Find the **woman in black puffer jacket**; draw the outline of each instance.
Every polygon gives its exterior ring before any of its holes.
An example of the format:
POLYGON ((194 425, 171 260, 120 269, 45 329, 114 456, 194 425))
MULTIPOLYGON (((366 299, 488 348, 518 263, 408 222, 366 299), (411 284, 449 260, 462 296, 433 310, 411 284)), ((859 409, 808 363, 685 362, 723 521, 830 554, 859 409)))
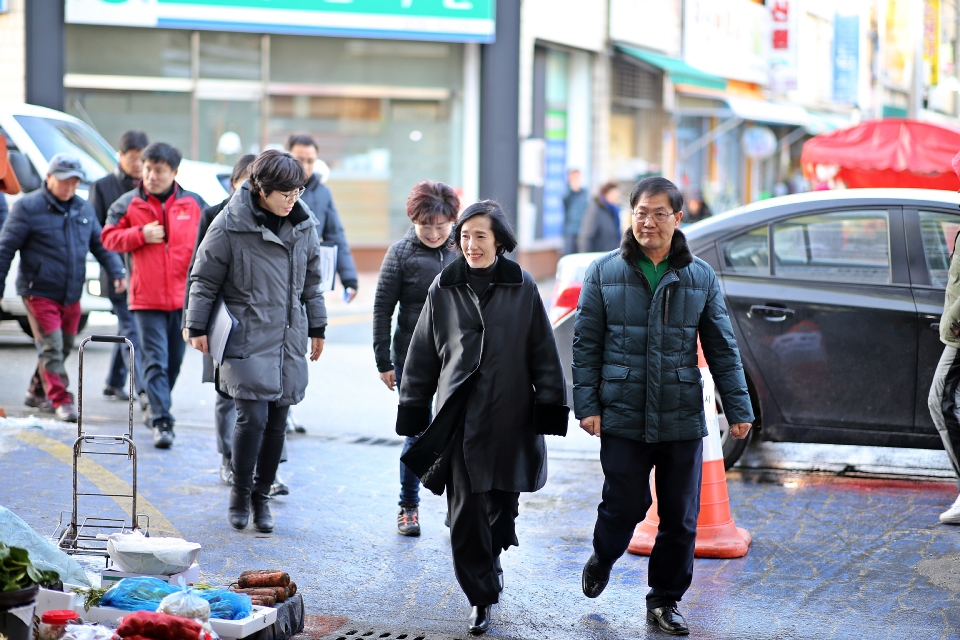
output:
MULTIPOLYGON (((390 247, 381 266, 374 305, 373 342, 380 378, 391 391, 399 387, 408 347, 427 296, 428 289, 442 269, 456 258, 450 239, 452 228, 458 216, 460 205, 459 199, 452 187, 440 182, 422 181, 410 193, 407 203, 407 214, 413 224, 402 240, 390 247), (399 304, 397 327, 391 343, 391 323, 395 308, 399 304)), ((400 463, 401 488, 398 518, 398 531, 401 535, 420 536, 418 513, 420 481, 404 464, 400 463)), ((407 437, 401 456, 417 441, 417 437, 407 437)))

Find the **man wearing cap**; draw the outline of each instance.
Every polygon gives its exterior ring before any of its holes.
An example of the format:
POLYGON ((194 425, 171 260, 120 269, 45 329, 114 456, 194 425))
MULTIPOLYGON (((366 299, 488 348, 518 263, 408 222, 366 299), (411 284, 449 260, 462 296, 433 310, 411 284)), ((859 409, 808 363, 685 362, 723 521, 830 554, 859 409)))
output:
POLYGON ((640 181, 631 192, 632 226, 622 236, 620 249, 599 257, 587 270, 581 293, 573 347, 574 410, 583 430, 601 439, 600 460, 605 479, 593 537, 593 552, 582 570, 582 591, 589 598, 597 598, 606 587, 613 566, 626 550, 635 528, 651 506, 650 473, 654 466, 660 525, 648 566, 647 621, 671 635, 687 635, 690 631, 677 605, 692 582, 702 468, 702 439, 707 435, 697 348, 699 338, 734 438, 746 438, 754 418, 737 344, 716 275, 709 265, 692 254, 679 227, 684 216, 682 195, 673 183, 659 176, 640 181))
POLYGON ((80 159, 63 152, 51 158, 45 184, 38 190, 25 196, 15 203, 0 233, 0 294, 14 254, 20 250, 20 263, 16 290, 23 298, 32 331, 41 351, 40 359, 25 399, 27 406, 42 406, 44 397, 48 398, 58 418, 65 421, 75 422, 78 418, 73 397, 67 390, 69 383, 63 362, 72 350, 81 314, 79 301, 86 278, 86 254, 90 251, 109 274, 116 289, 122 292, 126 287, 124 267, 119 257, 102 246, 100 239, 101 228, 91 205, 76 195, 77 188, 84 175, 80 159))

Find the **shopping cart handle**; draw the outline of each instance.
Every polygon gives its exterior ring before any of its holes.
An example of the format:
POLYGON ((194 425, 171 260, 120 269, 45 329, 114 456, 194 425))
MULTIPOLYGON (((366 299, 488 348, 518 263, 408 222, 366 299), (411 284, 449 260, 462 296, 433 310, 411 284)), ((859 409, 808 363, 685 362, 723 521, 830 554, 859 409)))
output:
POLYGON ((126 337, 124 336, 93 335, 88 338, 94 342, 122 343, 126 342, 126 337))

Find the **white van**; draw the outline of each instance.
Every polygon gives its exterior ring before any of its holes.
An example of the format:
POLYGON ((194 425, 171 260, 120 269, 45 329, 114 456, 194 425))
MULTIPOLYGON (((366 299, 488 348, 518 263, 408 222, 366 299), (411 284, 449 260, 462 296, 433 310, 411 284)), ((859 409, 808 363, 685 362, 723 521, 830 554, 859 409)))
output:
MULTIPOLYGON (((0 106, 0 133, 6 137, 11 165, 22 187, 21 195, 6 196, 9 207, 23 194, 40 188, 50 160, 56 153, 68 152, 80 158, 86 175, 78 190, 78 195, 86 198, 91 183, 113 172, 117 164, 117 152, 91 127, 82 121, 61 112, 37 106, 21 104, 10 106, 0 106)), ((196 192, 209 204, 218 203, 226 197, 231 168, 223 165, 183 160, 179 169, 177 180, 185 189, 196 192)), ((86 283, 81 299, 81 328, 86 324, 90 311, 111 311, 109 299, 100 296, 100 264, 88 253, 86 268, 86 283)), ((19 266, 19 254, 14 258, 7 276, 0 308, 0 320, 16 320, 27 334, 31 333, 22 300, 16 293, 16 278, 19 266)))

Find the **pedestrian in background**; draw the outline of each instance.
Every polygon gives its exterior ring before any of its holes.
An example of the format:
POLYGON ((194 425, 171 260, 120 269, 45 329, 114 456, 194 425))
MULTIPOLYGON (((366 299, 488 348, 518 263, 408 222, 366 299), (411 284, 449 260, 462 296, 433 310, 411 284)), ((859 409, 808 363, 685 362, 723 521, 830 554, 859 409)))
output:
MULTIPOLYGON (((233 195, 249 176, 250 167, 257 157, 253 153, 241 156, 234 167, 230 178, 231 192, 221 203, 208 207, 201 213, 194 250, 188 270, 188 282, 185 288, 183 337, 185 342, 189 342, 189 331, 186 327, 186 316, 188 312, 189 292, 189 275, 192 271, 196 258, 196 252, 210 225, 216 217, 226 206, 233 195)), ((231 487, 233 474, 231 468, 233 433, 236 421, 236 407, 234 399, 218 392, 215 402, 215 418, 217 450, 221 456, 220 477, 223 484, 231 487)), ((209 354, 203 354, 202 382, 215 383, 214 361, 209 354)))
POLYGON ((702 472, 702 439, 707 435, 697 348, 698 335, 734 438, 745 438, 754 419, 737 344, 715 273, 707 263, 694 257, 678 227, 683 217, 683 198, 674 183, 659 177, 641 180, 631 192, 632 227, 623 234, 621 248, 598 259, 586 271, 575 327, 573 362, 575 414, 585 432, 601 438, 601 463, 605 481, 593 537, 594 552, 582 570, 582 591, 589 599, 599 596, 608 582, 612 566, 626 550, 637 524, 643 519, 652 502, 649 477, 654 466, 660 525, 648 566, 647 620, 673 636, 690 633, 677 604, 691 584, 702 472))
POLYGON ((4 194, 0 191, 0 232, 4 224, 9 213, 8 205, 4 194))
POLYGON ((615 250, 619 245, 622 233, 619 202, 621 195, 618 185, 613 182, 606 182, 601 188, 590 204, 583 218, 579 232, 578 241, 578 248, 580 252, 598 252, 615 250))
MULTIPOLYGON (((411 191, 407 201, 407 214, 412 223, 404 238, 389 248, 380 269, 373 311, 373 345, 381 380, 392 391, 401 383, 406 353, 430 286, 445 266, 451 263, 455 257, 451 233, 459 212, 460 201, 453 188, 441 182, 422 181, 411 191), (391 344, 391 326, 393 313, 399 303, 397 328, 391 344)), ((400 461, 401 488, 397 526, 400 535, 419 536, 419 478, 400 461)), ((401 455, 405 454, 417 440, 415 435, 406 438, 401 455)))
POLYGON ((301 163, 288 153, 271 149, 261 154, 250 168, 250 176, 209 227, 196 252, 196 260, 190 276, 190 294, 186 325, 192 346, 204 353, 209 353, 208 326, 216 297, 222 294, 225 305, 238 323, 228 340, 218 375, 218 390, 235 399, 237 415, 232 444, 232 482, 227 519, 237 530, 247 527, 252 503, 254 527, 261 532, 273 531, 274 523, 268 504, 285 437, 288 408, 303 399, 309 375, 304 352, 310 341, 310 360, 318 360, 323 348, 327 313, 321 288, 320 246, 315 229, 317 219, 298 200, 307 177, 301 163))
POLYGON ((123 195, 110 208, 102 235, 103 245, 111 250, 130 254, 131 276, 129 307, 134 313, 144 366, 144 385, 149 399, 150 415, 144 419, 154 430, 154 447, 166 450, 173 445, 175 420, 171 412, 171 393, 179 374, 185 348, 181 332, 185 286, 201 212, 207 205, 199 195, 185 190, 175 181, 182 155, 175 147, 163 142, 149 144, 142 154, 143 178, 139 187, 123 195))
POLYGON ((314 171, 318 156, 318 146, 313 137, 305 134, 290 135, 287 144, 288 151, 302 163, 307 176, 305 191, 301 197, 302 204, 306 205, 317 220, 317 232, 320 240, 325 243, 337 246, 337 273, 345 290, 345 301, 350 302, 356 297, 358 286, 358 274, 342 223, 329 188, 322 182, 319 175, 314 171))
POLYGON ((685 224, 692 224, 705 219, 711 216, 712 212, 710 208, 704 201, 700 189, 696 188, 691 188, 684 196, 685 210, 684 212, 685 224))
POLYGON ((90 204, 75 194, 84 173, 80 159, 62 152, 51 159, 45 182, 39 190, 25 196, 16 202, 0 232, 0 295, 14 254, 20 251, 20 263, 16 290, 23 298, 32 333, 40 351, 40 358, 25 398, 27 406, 40 408, 51 406, 59 419, 75 423, 78 418, 72 394, 68 392, 69 381, 64 363, 73 349, 74 339, 78 331, 81 311, 79 302, 86 279, 86 254, 90 251, 109 275, 116 290, 123 292, 126 286, 124 268, 120 257, 101 246, 99 223, 90 204))
MULTIPOLYGON (((119 142, 119 162, 113 173, 98 180, 91 185, 88 200, 93 207, 100 225, 105 226, 109 207, 123 195, 136 189, 142 180, 142 154, 149 141, 144 131, 130 130, 122 135, 119 142)), ((115 291, 108 277, 101 273, 101 294, 109 299, 118 322, 118 335, 124 336, 134 345, 135 388, 140 400, 141 409, 147 411, 148 402, 143 385, 142 357, 139 351, 136 322, 128 306, 126 292, 119 293, 115 291)), ((128 396, 126 385, 129 361, 129 349, 125 343, 116 343, 114 347, 109 369, 103 392, 104 396, 126 400, 128 396)))
POLYGON ((588 203, 588 195, 582 186, 582 176, 580 170, 572 169, 568 171, 567 190, 563 198, 564 210, 564 255, 577 252, 577 241, 583 219, 588 203))
MULTIPOLYGON (((951 257, 943 311, 939 326, 940 340, 944 345, 944 350, 938 363, 928 396, 928 410, 941 437, 960 489, 960 408, 957 403, 957 393, 960 388, 960 308, 960 258, 954 238, 954 250, 951 257)), ((960 494, 951 507, 939 515, 940 522, 950 524, 960 524, 960 494)))
POLYGON ((545 486, 547 474, 545 434, 566 435, 568 409, 565 405, 565 383, 555 339, 534 278, 502 254, 515 250, 518 242, 499 204, 484 200, 465 209, 453 232, 460 254, 431 285, 405 360, 396 430, 400 436, 423 434, 402 459, 434 494, 447 493, 451 546, 456 577, 473 608, 467 621, 470 633, 485 633, 490 619, 490 606, 497 603, 504 584, 500 554, 518 541, 515 528, 520 492, 534 492, 545 486), (431 420, 431 399, 437 394, 437 416, 431 420))

